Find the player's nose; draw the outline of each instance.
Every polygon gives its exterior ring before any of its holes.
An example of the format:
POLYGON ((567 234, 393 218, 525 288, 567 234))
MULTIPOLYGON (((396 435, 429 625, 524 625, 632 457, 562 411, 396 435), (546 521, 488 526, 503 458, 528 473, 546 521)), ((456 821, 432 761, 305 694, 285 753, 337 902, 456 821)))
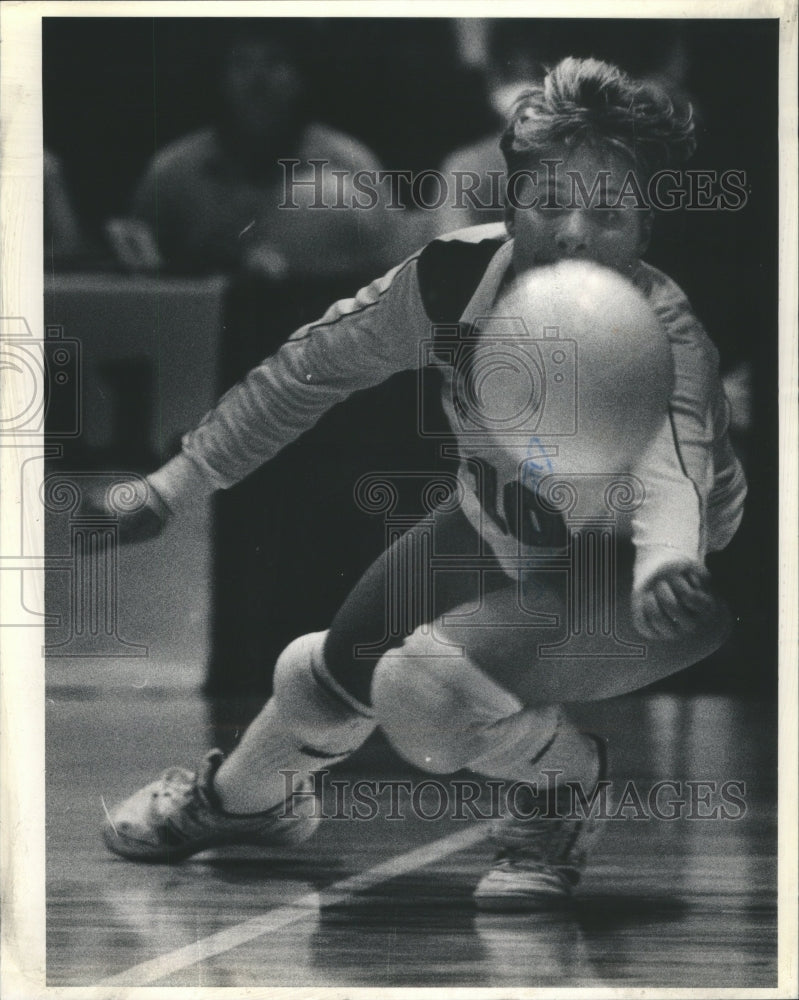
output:
POLYGON ((577 210, 564 213, 560 221, 556 236, 556 245, 560 254, 565 257, 579 257, 588 253, 590 249, 590 228, 584 212, 577 210))

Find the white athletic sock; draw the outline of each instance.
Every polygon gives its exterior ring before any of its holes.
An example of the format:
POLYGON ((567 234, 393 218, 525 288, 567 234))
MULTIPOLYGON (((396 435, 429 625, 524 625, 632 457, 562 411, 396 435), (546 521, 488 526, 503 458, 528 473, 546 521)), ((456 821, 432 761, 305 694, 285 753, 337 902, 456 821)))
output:
POLYGON ((223 810, 233 813, 250 813, 264 811, 284 801, 304 777, 345 759, 361 745, 374 729, 375 723, 369 708, 361 705, 333 679, 324 665, 321 653, 324 632, 295 641, 281 654, 275 674, 275 693, 243 735, 240 743, 220 767, 214 778, 214 787, 223 810))
POLYGON ((595 738, 581 732, 563 716, 558 706, 525 708, 519 712, 497 722, 490 730, 495 741, 492 749, 470 764, 471 769, 490 777, 534 783, 540 792, 553 791, 569 782, 578 782, 587 790, 593 788, 599 777, 599 757, 595 738))

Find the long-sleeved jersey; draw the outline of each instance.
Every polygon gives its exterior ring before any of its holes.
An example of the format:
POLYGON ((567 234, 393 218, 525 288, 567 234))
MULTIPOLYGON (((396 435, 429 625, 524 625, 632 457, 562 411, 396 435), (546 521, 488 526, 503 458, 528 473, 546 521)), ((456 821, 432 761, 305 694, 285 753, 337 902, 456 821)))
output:
MULTIPOLYGON (((183 453, 150 478, 167 503, 179 505, 181 495, 234 485, 313 425, 324 412, 357 390, 377 385, 398 371, 419 367, 429 358, 434 330, 447 323, 456 326, 489 314, 511 267, 513 245, 501 225, 478 226, 434 241, 355 295, 332 305, 320 320, 298 329, 277 352, 248 373, 183 440, 183 453)), ((677 285, 659 271, 641 262, 632 278, 668 334, 674 365, 674 384, 667 417, 639 472, 646 485, 646 499, 633 518, 633 540, 637 551, 635 576, 638 585, 665 563, 682 558, 701 563, 707 551, 724 548, 739 526, 746 489, 743 473, 727 438, 728 408, 718 375, 718 354, 677 285)), ((484 496, 475 501, 474 484, 464 461, 464 510, 502 561, 505 534, 497 529, 495 518, 483 516, 484 496)), ((452 379, 444 366, 444 407, 451 416, 452 379)))

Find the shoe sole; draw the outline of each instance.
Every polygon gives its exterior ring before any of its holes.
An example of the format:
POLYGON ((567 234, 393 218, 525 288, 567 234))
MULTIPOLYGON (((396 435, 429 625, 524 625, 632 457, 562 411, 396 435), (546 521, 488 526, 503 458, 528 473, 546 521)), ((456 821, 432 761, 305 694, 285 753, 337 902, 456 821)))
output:
POLYGON ((183 845, 151 847, 139 841, 126 841, 114 830, 107 827, 103 829, 102 836, 105 846, 114 854, 127 860, 154 863, 178 863, 196 854, 215 848, 237 846, 249 846, 270 849, 277 849, 294 846, 305 842, 314 834, 319 824, 319 819, 314 817, 306 817, 305 829, 299 830, 295 827, 289 835, 269 841, 255 837, 247 838, 211 837, 183 845))

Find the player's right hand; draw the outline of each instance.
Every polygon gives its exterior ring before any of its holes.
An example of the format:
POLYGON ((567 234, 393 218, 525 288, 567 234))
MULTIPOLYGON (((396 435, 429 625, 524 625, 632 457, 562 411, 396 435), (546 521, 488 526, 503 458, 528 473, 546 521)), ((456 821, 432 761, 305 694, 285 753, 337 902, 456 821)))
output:
POLYGON ((115 486, 113 490, 89 495, 84 500, 83 513, 115 518, 117 523, 118 539, 121 544, 135 544, 149 540, 161 534, 171 515, 170 509, 149 482, 144 479, 132 479, 115 486))

